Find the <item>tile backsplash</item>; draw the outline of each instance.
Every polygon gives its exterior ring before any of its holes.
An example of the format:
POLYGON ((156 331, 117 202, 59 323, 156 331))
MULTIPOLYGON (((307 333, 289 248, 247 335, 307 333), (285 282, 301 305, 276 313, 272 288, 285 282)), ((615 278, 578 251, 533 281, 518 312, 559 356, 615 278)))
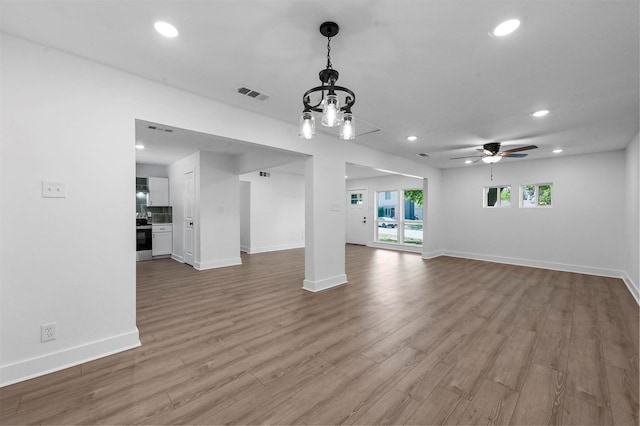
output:
POLYGON ((172 223, 172 206, 147 206, 146 208, 147 212, 151 212, 151 224, 166 223, 172 223))

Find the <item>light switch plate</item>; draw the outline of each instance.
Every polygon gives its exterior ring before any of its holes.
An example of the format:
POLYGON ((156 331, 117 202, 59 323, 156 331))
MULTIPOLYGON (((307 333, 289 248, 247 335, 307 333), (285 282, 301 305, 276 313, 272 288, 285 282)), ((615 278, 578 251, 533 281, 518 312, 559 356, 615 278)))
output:
POLYGON ((42 181, 42 198, 66 198, 66 188, 65 184, 60 182, 42 181))

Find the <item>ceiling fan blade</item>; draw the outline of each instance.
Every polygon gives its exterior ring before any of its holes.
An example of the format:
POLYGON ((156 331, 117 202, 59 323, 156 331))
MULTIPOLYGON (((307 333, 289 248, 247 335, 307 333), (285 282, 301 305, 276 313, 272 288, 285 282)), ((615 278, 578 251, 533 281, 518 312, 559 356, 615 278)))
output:
POLYGON ((534 145, 528 145, 530 146, 525 146, 511 149, 503 151, 503 154, 508 154, 512 153, 517 152, 534 149, 537 149, 538 147, 534 145))
POLYGON ((527 156, 529 154, 522 154, 514 153, 504 152, 500 154, 503 157, 518 158, 522 158, 527 156))
POLYGON ((473 155, 471 156, 466 156, 450 158, 450 160, 462 159, 473 158, 482 158, 485 156, 477 156, 473 155))

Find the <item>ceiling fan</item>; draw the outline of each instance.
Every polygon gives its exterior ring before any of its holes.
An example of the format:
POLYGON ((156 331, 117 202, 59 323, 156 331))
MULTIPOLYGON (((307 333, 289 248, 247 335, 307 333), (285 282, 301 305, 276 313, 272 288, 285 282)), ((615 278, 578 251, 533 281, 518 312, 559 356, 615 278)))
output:
POLYGON ((534 145, 530 145, 526 146, 509 149, 510 150, 500 151, 501 143, 499 142, 492 142, 484 144, 482 149, 476 149, 484 154, 480 156, 466 156, 450 158, 450 160, 470 158, 479 158, 474 163, 481 160, 486 163, 492 164, 500 161, 503 157, 520 158, 526 157, 528 154, 519 152, 533 149, 537 149, 538 147, 534 145))

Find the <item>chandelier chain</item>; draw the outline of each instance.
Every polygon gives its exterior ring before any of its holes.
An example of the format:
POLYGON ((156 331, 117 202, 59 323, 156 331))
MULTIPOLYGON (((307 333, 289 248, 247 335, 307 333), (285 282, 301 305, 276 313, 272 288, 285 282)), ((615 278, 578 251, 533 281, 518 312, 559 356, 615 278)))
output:
POLYGON ((327 46, 327 69, 332 69, 331 59, 330 57, 331 47, 330 45, 331 37, 327 37, 328 41, 327 46))

